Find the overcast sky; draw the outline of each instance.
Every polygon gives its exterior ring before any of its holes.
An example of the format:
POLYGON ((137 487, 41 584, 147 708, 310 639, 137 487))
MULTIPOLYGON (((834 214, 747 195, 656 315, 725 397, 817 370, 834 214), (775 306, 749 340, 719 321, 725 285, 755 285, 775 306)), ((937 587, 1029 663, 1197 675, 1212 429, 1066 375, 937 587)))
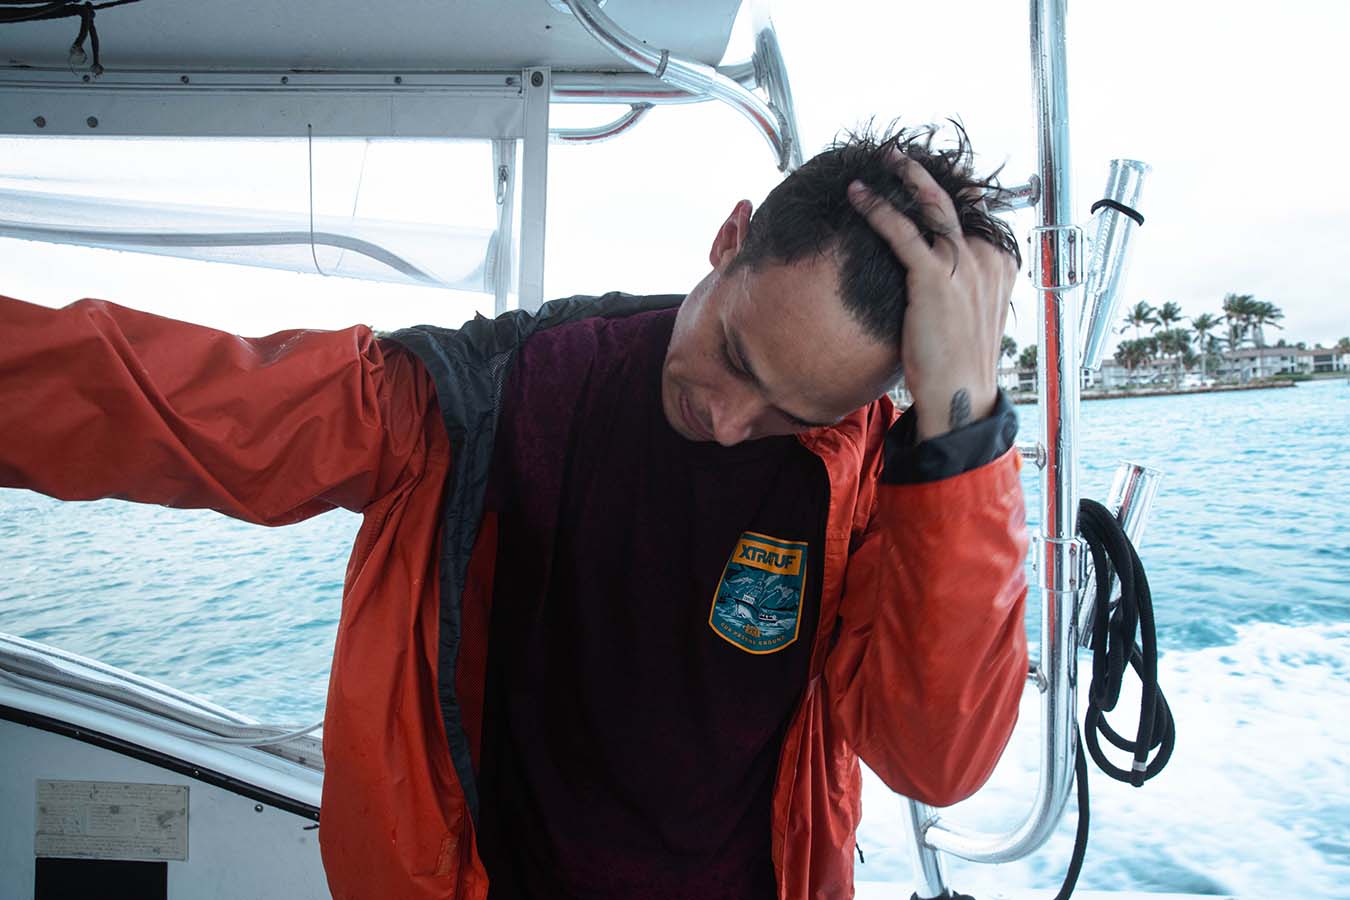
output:
MULTIPOLYGON (((1176 300, 1188 316, 1217 311, 1225 292, 1251 293, 1284 309, 1286 331, 1269 330, 1267 338, 1330 342, 1350 333, 1350 275, 1343 263, 1350 240, 1350 182, 1340 173, 1350 149, 1350 126, 1343 115, 1350 5, 1340 0, 1295 0, 1278 4, 1213 0, 1136 0, 1128 4, 1070 0, 1069 51, 1073 195, 1082 220, 1101 191, 1111 157, 1140 158, 1153 166, 1140 207, 1145 215, 1122 304, 1176 300)), ((809 156, 843 129, 872 118, 917 124, 952 116, 963 120, 984 165, 1004 165, 1006 182, 1021 182, 1036 169, 1026 3, 1009 0, 951 3, 773 0, 774 17, 791 75, 802 136, 809 156)), ((758 202, 779 177, 764 141, 730 110, 709 105, 658 109, 630 135, 592 148, 555 147, 552 154, 546 295, 614 290, 685 292, 706 272, 708 246, 718 225, 741 196, 758 202)), ((249 334, 285 327, 338 327, 359 320, 386 328, 417 321, 454 323, 490 305, 443 292, 73 249, 0 240, 0 292, 54 305, 91 294, 249 334)), ((1020 345, 1034 339, 1036 316, 1030 289, 1024 284, 1015 297, 1019 320, 1009 328, 1020 345)), ((595 116, 596 109, 562 110, 568 122, 595 116)), ((1015 220, 1020 234, 1033 224, 1030 212, 1015 220)), ((744 57, 748 45, 737 40, 730 55, 744 57)))

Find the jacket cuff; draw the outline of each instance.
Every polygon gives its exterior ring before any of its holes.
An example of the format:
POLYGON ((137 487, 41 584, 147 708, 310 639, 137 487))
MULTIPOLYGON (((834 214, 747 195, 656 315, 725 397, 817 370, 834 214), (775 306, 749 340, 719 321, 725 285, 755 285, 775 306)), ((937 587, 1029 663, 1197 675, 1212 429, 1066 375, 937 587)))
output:
POLYGON ((917 443, 917 415, 911 406, 891 428, 886 437, 881 482, 888 484, 912 484, 936 481, 956 476, 988 464, 1004 455, 1015 443, 1018 421, 1013 407, 1004 391, 999 391, 995 407, 989 416, 935 438, 917 443))

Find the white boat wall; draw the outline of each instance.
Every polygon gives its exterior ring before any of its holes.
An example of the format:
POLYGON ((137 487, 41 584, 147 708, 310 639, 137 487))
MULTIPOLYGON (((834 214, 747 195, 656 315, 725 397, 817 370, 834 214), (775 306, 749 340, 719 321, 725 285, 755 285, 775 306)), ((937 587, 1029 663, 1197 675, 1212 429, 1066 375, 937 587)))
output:
POLYGON ((318 847, 318 813, 323 774, 320 738, 265 726, 154 682, 57 649, 0 634, 0 807, 9 811, 0 834, 0 897, 41 899, 78 896, 154 898, 324 898, 329 896, 318 847))

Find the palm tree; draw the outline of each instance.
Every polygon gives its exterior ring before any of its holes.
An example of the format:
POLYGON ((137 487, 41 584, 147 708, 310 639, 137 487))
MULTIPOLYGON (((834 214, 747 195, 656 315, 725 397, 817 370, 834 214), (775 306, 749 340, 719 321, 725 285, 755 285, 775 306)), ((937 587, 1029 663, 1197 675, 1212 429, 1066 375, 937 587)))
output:
POLYGON ((1022 369, 1036 369, 1038 361, 1038 346, 1034 344, 1024 347, 1018 357, 1018 367, 1022 369))
POLYGON ((1139 344, 1139 350, 1142 363, 1151 364, 1155 362, 1160 354, 1160 345, 1156 336, 1151 336, 1140 339, 1137 343, 1139 344))
POLYGON ((1220 318, 1208 313, 1204 313, 1191 319, 1191 325, 1195 332, 1199 348, 1202 371, 1201 375, 1202 379, 1206 378, 1206 359, 1209 342, 1209 332, 1214 330, 1222 323, 1220 318))
POLYGON ((1175 301, 1167 301, 1161 307, 1156 310, 1156 317, 1158 326, 1164 330, 1170 329, 1175 323, 1179 322, 1183 319, 1181 308, 1175 301))
POLYGON ((1252 326, 1252 317, 1256 302, 1253 295, 1228 293, 1222 300, 1223 317, 1227 323, 1229 350, 1238 350, 1243 339, 1252 326))
POLYGON ((1350 336, 1339 338, 1335 348, 1342 353, 1350 353, 1350 336))
POLYGON ((1262 301, 1258 301, 1252 304, 1251 313, 1251 320, 1254 326, 1254 335, 1257 346, 1264 346, 1264 325, 1269 324, 1282 330, 1282 326, 1275 323, 1285 316, 1281 309, 1273 303, 1262 301))
POLYGON ((1122 365, 1132 374, 1139 361, 1138 340, 1122 340, 1117 344, 1114 354, 1115 360, 1122 365))
POLYGON ((1119 333, 1123 333, 1127 328, 1133 327, 1135 331, 1135 339, 1140 340, 1139 329, 1146 325, 1156 325, 1158 321, 1155 309, 1146 301, 1140 301, 1128 310, 1124 318, 1124 324, 1119 333))
POLYGON ((1189 350, 1191 341, 1189 330, 1184 328, 1169 328, 1158 332, 1154 335, 1162 356, 1167 359, 1175 361, 1176 365, 1173 368, 1172 381, 1174 388, 1179 380, 1179 369, 1185 354, 1189 350))
POLYGON ((1000 359, 1006 357, 1013 360, 1017 354, 1017 343, 1010 335, 1003 335, 1001 344, 1000 359))
POLYGON ((1125 366, 1132 376, 1128 381, 1133 382, 1133 372, 1139 366, 1152 360, 1157 352, 1157 340, 1153 337, 1120 341, 1116 348, 1114 356, 1117 362, 1125 366))

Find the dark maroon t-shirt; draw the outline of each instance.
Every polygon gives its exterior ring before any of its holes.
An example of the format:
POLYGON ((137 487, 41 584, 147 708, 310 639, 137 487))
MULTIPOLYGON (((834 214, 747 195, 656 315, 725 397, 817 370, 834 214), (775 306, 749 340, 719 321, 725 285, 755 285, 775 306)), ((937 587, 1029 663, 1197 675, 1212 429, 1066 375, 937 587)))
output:
POLYGON ((804 685, 818 615, 828 484, 822 463, 793 437, 765 439, 729 448, 687 441, 669 427, 660 403, 660 373, 675 318, 673 309, 612 320, 590 319, 537 334, 523 348, 506 388, 488 502, 500 524, 482 768, 479 844, 492 884, 492 900, 523 898, 770 898, 776 895, 770 851, 770 808, 781 742, 804 685))

